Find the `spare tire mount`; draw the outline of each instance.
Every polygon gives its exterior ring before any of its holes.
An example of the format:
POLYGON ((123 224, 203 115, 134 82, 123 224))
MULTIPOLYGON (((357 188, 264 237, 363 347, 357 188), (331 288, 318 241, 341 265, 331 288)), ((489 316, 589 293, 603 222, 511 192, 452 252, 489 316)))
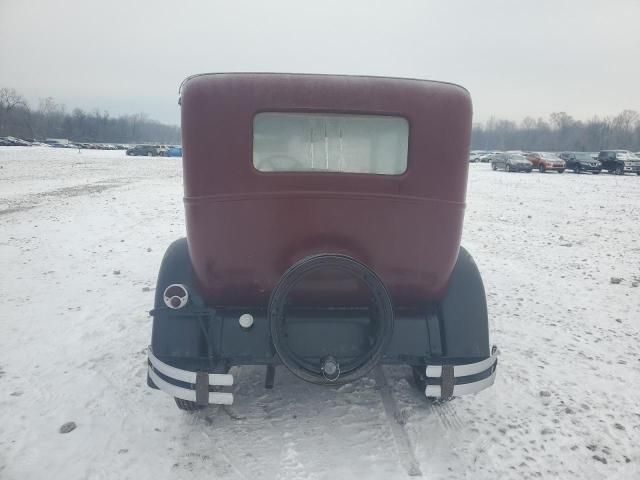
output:
MULTIPOLYGON (((294 264, 282 275, 271 294, 268 309, 271 339, 275 349, 284 365, 299 378, 315 384, 341 384, 353 381, 367 374, 382 358, 392 337, 394 317, 391 299, 382 281, 373 270, 350 256, 337 254, 317 254, 303 259, 294 264), (339 374, 335 376, 326 371, 328 358, 321 359, 316 368, 311 368, 299 360, 288 344, 286 329, 287 304, 289 295, 295 286, 306 276, 321 269, 337 269, 349 274, 366 286, 370 295, 370 324, 372 328, 372 344, 368 350, 344 366, 337 365, 339 374)), ((332 356, 329 361, 335 361, 332 356)))

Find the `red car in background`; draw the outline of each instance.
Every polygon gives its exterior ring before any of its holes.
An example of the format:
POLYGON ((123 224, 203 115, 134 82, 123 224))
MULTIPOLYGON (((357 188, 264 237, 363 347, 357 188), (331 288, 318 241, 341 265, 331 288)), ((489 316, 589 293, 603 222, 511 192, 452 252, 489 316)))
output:
POLYGON ((526 154, 526 158, 533 164, 533 168, 537 168, 541 174, 549 170, 558 172, 559 173, 563 173, 566 168, 566 163, 557 155, 553 153, 543 152, 531 152, 526 154))

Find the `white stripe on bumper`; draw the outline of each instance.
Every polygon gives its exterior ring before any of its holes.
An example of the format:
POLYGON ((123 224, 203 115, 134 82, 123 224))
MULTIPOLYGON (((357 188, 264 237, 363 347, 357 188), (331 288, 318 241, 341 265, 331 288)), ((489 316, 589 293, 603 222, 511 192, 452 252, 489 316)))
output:
MULTIPOLYGON (((169 365, 161 361, 154 356, 150 346, 148 352, 148 358, 154 369, 173 379, 192 384, 196 384, 196 372, 193 372, 179 369, 169 365)), ((222 386, 233 386, 233 376, 229 374, 209 374, 209 385, 222 386)))
MULTIPOLYGON (((169 383, 162 379, 154 372, 152 368, 149 368, 148 373, 149 377, 158 388, 168 394, 174 397, 195 402, 196 400, 196 394, 195 390, 186 389, 169 383)), ((215 392, 208 392, 209 404, 214 404, 233 405, 233 393, 215 392)))
MULTIPOLYGON (((495 382, 496 371, 494 370, 492 374, 488 377, 479 381, 465 384, 454 385, 453 392, 453 396, 456 396, 476 393, 491 386, 495 382)), ((428 397, 441 397, 441 385, 426 385, 425 394, 428 397)))
POLYGON ((493 385, 495 379, 497 364, 498 348, 493 346, 489 357, 481 361, 469 364, 453 365, 427 365, 425 371, 427 382, 424 394, 428 397, 449 397, 476 393, 493 385), (460 381, 465 377, 484 374, 482 379, 475 381, 469 382, 460 381), (433 379, 438 379, 440 384, 433 384, 433 379), (443 384, 445 388, 443 392, 443 384))
MULTIPOLYGON (((498 355, 495 353, 486 359, 476 363, 459 365, 454 365, 454 376, 457 377, 468 376, 480 373, 488 369, 494 365, 498 355)), ((426 377, 442 377, 442 365, 430 365, 426 367, 426 377)))

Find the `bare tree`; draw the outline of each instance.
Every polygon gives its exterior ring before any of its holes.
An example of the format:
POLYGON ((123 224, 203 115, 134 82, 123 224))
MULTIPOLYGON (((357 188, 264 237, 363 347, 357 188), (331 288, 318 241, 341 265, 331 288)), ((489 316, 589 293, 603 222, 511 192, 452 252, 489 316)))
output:
POLYGON ((26 107, 27 105, 26 99, 13 88, 0 88, 0 108, 5 112, 9 112, 15 108, 19 106, 26 107))
POLYGON ((25 109, 27 108, 27 103, 24 97, 18 93, 14 88, 0 88, 0 134, 4 131, 6 120, 9 116, 11 112, 21 107, 25 109))
POLYGON ((548 151, 574 150, 579 151, 596 151, 613 148, 625 149, 636 151, 640 151, 640 115, 634 110, 625 110, 612 119, 607 117, 602 118, 596 116, 584 122, 576 119, 565 112, 555 112, 550 115, 548 122, 541 118, 535 120, 528 116, 518 125, 492 117, 485 124, 475 123, 473 129, 472 148, 488 150, 495 149, 514 149, 548 151))

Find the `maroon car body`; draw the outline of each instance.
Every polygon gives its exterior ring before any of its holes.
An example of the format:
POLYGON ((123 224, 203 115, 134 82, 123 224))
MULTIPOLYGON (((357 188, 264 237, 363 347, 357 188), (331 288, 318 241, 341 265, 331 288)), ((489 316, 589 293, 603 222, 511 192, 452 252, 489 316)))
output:
MULTIPOLYGON (((472 109, 468 91, 448 83, 398 79, 317 75, 255 74, 220 74, 200 76, 188 81, 182 92, 183 161, 188 247, 203 296, 210 305, 266 305, 277 279, 297 260, 312 254, 330 251, 350 255, 368 264, 382 278, 396 305, 414 305, 442 297, 457 257, 463 223, 472 109), (311 112, 385 115, 406 117, 410 125, 407 171, 401 175, 301 172, 260 172, 252 165, 253 117, 260 112, 311 112)), ((328 281, 321 289, 314 288, 310 296, 337 296, 328 281)))
POLYGON ((282 365, 307 382, 331 385, 356 381, 380 363, 410 365, 417 385, 427 397, 444 398, 477 392, 493 384, 497 362, 495 349, 490 349, 485 291, 477 266, 460 244, 465 204, 472 108, 468 91, 454 84, 422 80, 353 76, 249 73, 196 75, 187 79, 181 89, 183 164, 187 238, 176 240, 167 250, 158 275, 147 384, 173 395, 180 409, 194 410, 212 403, 233 403, 233 393, 220 391, 234 384, 230 366, 267 365, 266 387, 272 387, 276 366, 282 365))

